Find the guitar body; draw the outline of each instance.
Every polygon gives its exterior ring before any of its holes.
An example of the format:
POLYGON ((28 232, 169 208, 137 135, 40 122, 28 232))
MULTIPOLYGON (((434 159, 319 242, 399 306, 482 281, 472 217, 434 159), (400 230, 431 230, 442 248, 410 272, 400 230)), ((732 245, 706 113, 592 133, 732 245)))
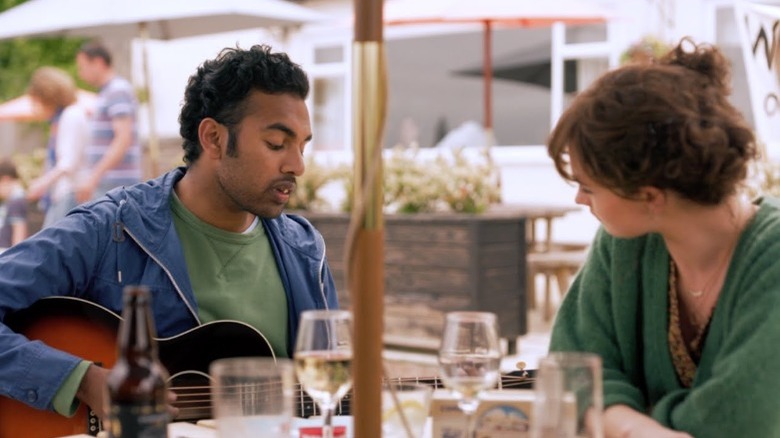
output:
MULTIPOLYGON (((158 339, 160 360, 172 376, 170 384, 179 396, 179 401, 186 404, 177 420, 196 420, 210 417, 210 399, 208 393, 208 365, 214 360, 227 357, 248 356, 273 356, 272 349, 263 335, 252 327, 242 323, 230 321, 207 323, 172 338, 158 339), (176 386, 185 386, 182 392, 176 391, 176 386)), ((10 315, 6 322, 9 327, 33 340, 39 340, 48 345, 108 368, 113 367, 117 354, 117 332, 121 318, 109 310, 85 300, 67 297, 55 297, 42 299, 29 308, 10 315)), ((54 412, 37 410, 15 400, 0 396, 0 438, 48 438, 78 434, 96 435, 99 430, 98 421, 82 403, 75 416, 68 418, 54 412)))

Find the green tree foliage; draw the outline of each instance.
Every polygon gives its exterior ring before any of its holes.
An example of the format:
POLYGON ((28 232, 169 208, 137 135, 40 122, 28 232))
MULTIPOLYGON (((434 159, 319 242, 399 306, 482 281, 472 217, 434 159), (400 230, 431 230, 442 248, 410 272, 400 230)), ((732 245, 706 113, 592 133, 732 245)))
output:
MULTIPOLYGON (((17 38, 0 42, 0 101, 4 101, 24 93, 31 75, 36 68, 46 65, 57 66, 69 72, 76 78, 75 56, 84 39, 80 38, 17 38)), ((0 0, 0 12, 20 4, 26 0, 0 0)))

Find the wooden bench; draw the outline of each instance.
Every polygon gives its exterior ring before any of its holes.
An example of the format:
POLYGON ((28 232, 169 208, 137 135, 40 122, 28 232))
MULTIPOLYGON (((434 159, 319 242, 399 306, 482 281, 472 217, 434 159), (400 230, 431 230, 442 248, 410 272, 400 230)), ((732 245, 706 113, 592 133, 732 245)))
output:
POLYGON ((551 298, 551 285, 553 278, 556 282, 561 299, 570 286, 573 277, 584 263, 587 256, 587 245, 579 244, 553 244, 546 251, 538 252, 528 252, 527 257, 527 264, 529 308, 536 308, 536 275, 543 275, 545 283, 543 316, 545 321, 549 321, 554 313, 551 298))

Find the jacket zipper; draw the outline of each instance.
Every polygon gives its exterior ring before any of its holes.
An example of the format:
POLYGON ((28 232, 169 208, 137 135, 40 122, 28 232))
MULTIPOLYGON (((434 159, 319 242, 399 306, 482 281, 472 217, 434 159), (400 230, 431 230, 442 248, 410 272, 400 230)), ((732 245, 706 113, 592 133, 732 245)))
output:
POLYGON ((184 303, 199 325, 202 325, 196 313, 193 309, 170 272, 166 266, 160 262, 160 260, 151 253, 127 228, 122 225, 122 228, 145 253, 161 267, 166 274, 184 303))
POLYGON ((326 247, 324 239, 320 234, 319 237, 322 240, 323 250, 321 258, 319 262, 319 267, 318 278, 321 295, 323 299, 324 309, 329 311, 329 307, 325 291, 325 282, 323 277, 325 264, 326 252, 326 247))

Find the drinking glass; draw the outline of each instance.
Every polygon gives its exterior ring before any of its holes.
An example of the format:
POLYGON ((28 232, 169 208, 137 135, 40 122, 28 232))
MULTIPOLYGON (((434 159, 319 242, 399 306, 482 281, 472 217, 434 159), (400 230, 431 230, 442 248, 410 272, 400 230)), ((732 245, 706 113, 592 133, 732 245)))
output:
POLYGON ((294 379, 292 361, 285 359, 279 359, 255 357, 216 359, 210 366, 209 370, 212 381, 212 391, 213 412, 217 427, 217 436, 221 438, 248 438, 260 435, 271 437, 288 438, 293 412, 294 379))
POLYGON ((451 312, 446 314, 444 327, 438 359, 441 376, 445 386, 452 390, 458 400, 458 406, 467 418, 467 437, 472 438, 474 431, 474 416, 479 404, 479 396, 483 390, 493 388, 498 380, 501 357, 496 315, 488 312, 451 312))
POLYGON ((423 436, 426 422, 428 417, 433 390, 431 386, 423 384, 399 381, 386 381, 382 387, 382 438, 419 438, 423 436))
POLYGON ((602 365, 600 357, 595 354, 579 352, 557 352, 548 355, 540 360, 534 386, 535 393, 532 422, 532 438, 559 438, 603 438, 603 404, 602 365))
POLYGON ((295 370, 301 386, 318 405, 324 417, 323 438, 333 438, 332 415, 338 401, 348 392, 352 384, 351 366, 352 362, 352 354, 351 313, 343 310, 314 310, 302 312, 300 321, 294 356, 295 370))

